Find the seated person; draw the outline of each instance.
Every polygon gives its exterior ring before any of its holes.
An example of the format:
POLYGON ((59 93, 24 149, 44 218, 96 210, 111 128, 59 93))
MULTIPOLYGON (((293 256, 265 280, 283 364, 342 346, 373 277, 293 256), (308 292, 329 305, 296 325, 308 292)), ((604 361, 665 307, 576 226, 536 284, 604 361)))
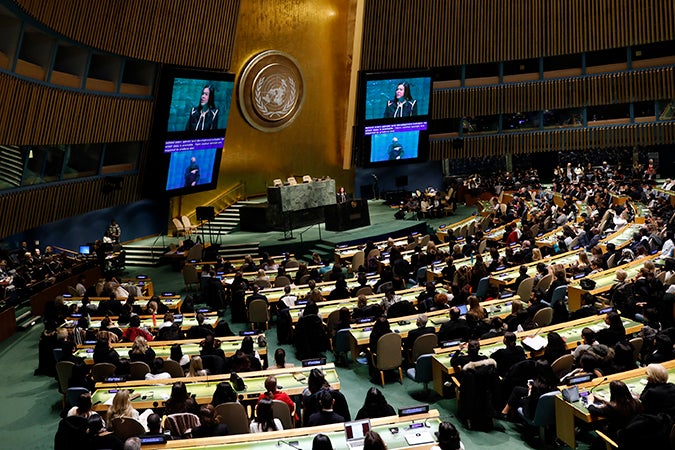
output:
POLYGON ((461 343, 459 347, 455 352, 451 358, 451 364, 453 367, 457 367, 461 368, 470 362, 481 361, 487 359, 487 357, 479 354, 480 348, 480 344, 478 340, 471 340, 467 343, 465 342, 461 343), (463 356, 462 351, 466 348, 467 350, 467 354, 463 356))
POLYGON ((164 360, 160 357, 155 358, 151 367, 151 371, 145 375, 145 380, 166 379, 170 379, 171 375, 164 369, 164 360))
POLYGON ((299 415, 295 411, 295 403, 287 394, 283 392, 278 389, 277 380, 274 375, 270 375, 265 379, 265 384, 266 392, 260 395, 258 401, 268 398, 275 400, 281 401, 287 405, 288 405, 291 416, 295 421, 299 420, 299 415))
POLYGON ((641 394, 640 398, 646 414, 653 414, 666 413, 672 415, 675 411, 675 384, 668 382, 669 375, 667 370, 660 364, 648 364, 646 372, 647 384, 641 394))
POLYGON ((456 307, 452 307, 449 311, 450 320, 447 322, 441 325, 438 334, 438 338, 439 342, 457 340, 465 341, 469 337, 471 330, 466 320, 462 318, 460 310, 456 307))
POLYGON ((428 318, 426 314, 418 314, 416 321, 417 328, 410 330, 407 337, 403 343, 403 347, 405 351, 412 351, 413 346, 416 339, 421 336, 427 334, 435 334, 435 328, 431 326, 427 326, 428 318))
POLYGON ((494 352, 489 356, 497 362, 497 373, 503 378, 509 370, 511 366, 526 359, 525 351, 522 346, 517 345, 517 337, 515 333, 508 331, 504 334, 503 342, 505 347, 494 352))
POLYGON ((272 399, 266 397, 259 401, 256 408, 256 415, 250 424, 250 432, 253 433, 283 430, 283 426, 280 420, 273 416, 272 403, 272 399))
POLYGON ((322 389, 317 395, 317 396, 321 410, 312 414, 309 418, 307 425, 310 426, 316 426, 336 423, 340 423, 345 421, 344 417, 334 412, 333 408, 334 400, 330 390, 322 389))
POLYGON ((215 409, 211 403, 200 407, 198 415, 199 416, 200 426, 196 427, 192 429, 192 437, 195 438, 219 436, 224 436, 230 434, 227 425, 219 422, 220 417, 216 414, 215 409))
POLYGON ((209 335, 213 335, 215 332, 212 326, 204 323, 205 319, 205 315, 203 313, 199 313, 196 315, 197 325, 193 326, 189 329, 187 333, 187 337, 191 339, 202 339, 209 335))
POLYGON ((372 386, 367 392, 363 405, 357 414, 355 420, 376 418, 380 417, 395 416, 396 412, 392 406, 388 403, 380 390, 372 386))

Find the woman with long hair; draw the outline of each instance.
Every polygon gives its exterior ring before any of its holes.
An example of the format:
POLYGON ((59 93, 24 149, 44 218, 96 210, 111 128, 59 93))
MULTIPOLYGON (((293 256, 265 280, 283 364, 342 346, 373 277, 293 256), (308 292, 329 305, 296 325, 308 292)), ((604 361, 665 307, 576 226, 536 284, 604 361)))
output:
POLYGON ((132 345, 132 348, 128 351, 130 361, 143 361, 151 367, 156 355, 153 349, 148 345, 148 341, 143 336, 139 335, 135 339, 132 345))
POLYGON ((131 404, 130 395, 128 390, 122 389, 115 394, 112 404, 109 408, 107 414, 107 420, 109 424, 114 418, 129 417, 139 420, 139 413, 131 404))
POLYGON ((198 105, 192 108, 191 109, 186 127, 186 131, 207 130, 213 130, 218 129, 219 110, 215 104, 215 89, 213 85, 208 84, 203 87, 198 105))
POLYGON ((643 407, 639 400, 635 399, 626 384, 622 381, 618 380, 610 381, 610 397, 609 402, 597 396, 590 394, 588 398, 588 411, 594 416, 599 416, 608 419, 605 423, 607 428, 604 430, 609 433, 610 437, 616 438, 616 432, 620 429, 624 428, 635 416, 643 411, 643 407))
POLYGON ((388 404, 384 396, 380 390, 375 387, 371 387, 367 392, 363 406, 358 412, 355 420, 370 418, 386 417, 396 415, 394 408, 388 404))
POLYGON ((192 429, 192 437, 195 438, 219 436, 224 436, 230 434, 227 425, 220 423, 220 416, 216 414, 214 406, 209 404, 200 407, 198 414, 201 425, 192 429))
POLYGON ((193 355, 190 360, 190 365, 188 373, 188 377, 205 376, 209 374, 208 370, 204 369, 202 358, 198 355, 193 355))
POLYGON ((185 412, 198 413, 198 406, 195 400, 188 392, 185 383, 181 382, 177 382, 172 385, 170 397, 165 404, 165 412, 167 415, 177 413, 183 413, 185 412))
POLYGON ((237 402, 238 398, 237 394, 234 390, 229 382, 225 381, 221 381, 216 387, 212 398, 211 405, 217 406, 223 403, 228 403, 237 402))
POLYGON ((272 407, 272 398, 266 397, 259 401, 256 410, 256 415, 250 425, 250 432, 252 433, 283 430, 283 426, 279 419, 275 418, 274 419, 272 407))
POLYGON ((451 423, 446 421, 439 425, 437 436, 438 440, 438 444, 430 448, 430 450, 464 450, 464 446, 460 439, 459 433, 455 426, 451 423))

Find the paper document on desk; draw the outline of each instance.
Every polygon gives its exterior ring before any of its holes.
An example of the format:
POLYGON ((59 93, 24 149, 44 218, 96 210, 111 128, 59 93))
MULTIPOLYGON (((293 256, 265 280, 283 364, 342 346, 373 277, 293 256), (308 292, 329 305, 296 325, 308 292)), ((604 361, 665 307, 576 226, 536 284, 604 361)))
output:
POLYGON ((414 433, 409 433, 405 435, 405 439, 410 446, 425 444, 434 442, 434 439, 430 432, 426 431, 414 433))
POLYGON ((541 336, 536 335, 536 336, 527 337, 522 340, 522 343, 534 351, 538 351, 546 347, 547 343, 547 339, 541 336))

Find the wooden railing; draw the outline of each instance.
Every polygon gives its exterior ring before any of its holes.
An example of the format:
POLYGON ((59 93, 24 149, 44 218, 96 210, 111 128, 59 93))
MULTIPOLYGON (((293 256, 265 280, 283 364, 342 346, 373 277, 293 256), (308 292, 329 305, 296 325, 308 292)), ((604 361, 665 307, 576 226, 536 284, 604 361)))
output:
MULTIPOLYGON (((215 214, 217 215, 238 201, 246 199, 246 186, 245 182, 240 182, 237 184, 230 187, 208 202, 203 206, 214 206, 215 214)), ((193 223, 196 222, 196 211, 192 211, 186 215, 193 223)))

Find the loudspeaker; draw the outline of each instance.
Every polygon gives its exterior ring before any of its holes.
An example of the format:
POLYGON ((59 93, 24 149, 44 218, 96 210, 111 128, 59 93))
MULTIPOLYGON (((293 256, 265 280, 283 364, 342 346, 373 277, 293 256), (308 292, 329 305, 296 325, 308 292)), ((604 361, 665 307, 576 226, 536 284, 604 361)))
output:
POLYGON ((398 210, 395 214, 394 218, 395 217, 398 220, 402 220, 405 216, 405 212, 402 210, 398 210))
POLYGON ((204 220, 205 221, 209 221, 214 219, 215 215, 215 208, 212 206, 200 206, 196 208, 196 219, 200 221, 204 220))

